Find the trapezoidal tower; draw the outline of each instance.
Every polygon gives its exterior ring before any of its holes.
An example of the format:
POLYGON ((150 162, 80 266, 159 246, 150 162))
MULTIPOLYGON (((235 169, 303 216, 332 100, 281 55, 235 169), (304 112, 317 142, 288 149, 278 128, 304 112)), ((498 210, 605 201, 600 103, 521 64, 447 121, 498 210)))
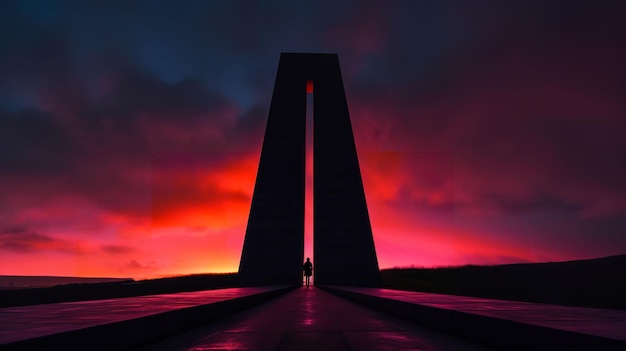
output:
POLYGON ((246 285, 301 284, 304 240, 305 166, 306 140, 306 81, 314 81, 313 128, 313 200, 314 280, 316 284, 379 286, 380 282, 377 260, 362 181, 337 54, 302 54, 282 53, 280 60, 273 93, 241 259, 239 270, 240 280, 246 285))

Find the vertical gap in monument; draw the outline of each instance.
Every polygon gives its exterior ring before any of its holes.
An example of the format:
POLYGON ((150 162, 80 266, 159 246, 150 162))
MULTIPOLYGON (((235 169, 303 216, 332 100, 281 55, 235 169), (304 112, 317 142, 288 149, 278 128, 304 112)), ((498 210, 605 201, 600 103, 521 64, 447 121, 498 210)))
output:
MULTIPOLYGON (((307 80, 306 85, 306 91, 307 95, 306 102, 306 146, 305 189, 305 215, 304 230, 305 234, 304 249, 304 253, 305 261, 308 256, 313 261, 313 80, 307 80)), ((314 280, 312 276, 311 284, 314 280)))

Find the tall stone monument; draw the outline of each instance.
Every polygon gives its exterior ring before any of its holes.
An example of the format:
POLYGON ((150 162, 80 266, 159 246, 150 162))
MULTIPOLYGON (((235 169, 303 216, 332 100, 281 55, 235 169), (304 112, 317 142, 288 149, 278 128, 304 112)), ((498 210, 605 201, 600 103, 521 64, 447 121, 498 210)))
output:
POLYGON ((245 285, 301 284, 304 242, 305 165, 306 147, 306 102, 307 82, 312 82, 314 87, 313 108, 313 199, 314 283, 321 284, 367 286, 379 286, 380 280, 377 260, 352 129, 337 54, 308 54, 282 53, 279 63, 245 238, 239 270, 240 279, 245 285))

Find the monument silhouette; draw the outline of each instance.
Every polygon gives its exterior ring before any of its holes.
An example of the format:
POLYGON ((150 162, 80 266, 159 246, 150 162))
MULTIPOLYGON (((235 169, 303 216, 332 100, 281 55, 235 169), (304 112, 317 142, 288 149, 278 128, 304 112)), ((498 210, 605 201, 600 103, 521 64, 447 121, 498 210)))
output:
POLYGON ((243 285, 302 284, 302 265, 304 254, 306 124, 306 105, 307 83, 314 86, 313 111, 313 205, 314 279, 316 284, 350 285, 375 287, 380 285, 378 265, 367 207, 338 58, 336 54, 316 54, 282 53, 275 82, 246 232, 238 274, 243 285))

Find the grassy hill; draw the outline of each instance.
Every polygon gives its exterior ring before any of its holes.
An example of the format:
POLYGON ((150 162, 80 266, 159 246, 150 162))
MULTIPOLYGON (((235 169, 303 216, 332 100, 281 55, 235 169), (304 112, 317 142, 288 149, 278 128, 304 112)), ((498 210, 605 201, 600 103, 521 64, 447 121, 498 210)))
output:
POLYGON ((381 274, 384 287, 395 289, 450 294, 522 301, 616 309, 626 309, 626 254, 597 259, 531 264, 516 264, 489 266, 467 266, 443 268, 419 268, 382 270, 381 274))
POLYGON ((52 276, 22 276, 0 275, 0 289, 14 289, 35 288, 48 287, 66 284, 80 284, 84 283, 91 284, 95 283, 114 282, 134 280, 131 278, 90 278, 74 277, 52 276))
POLYGON ((0 307, 16 306, 63 302, 91 300, 122 297, 169 293, 225 288, 237 286, 237 273, 228 274, 199 274, 176 277, 137 281, 130 280, 113 282, 66 284, 51 287, 9 290, 0 290, 0 307))
MULTIPOLYGON (((500 265, 494 266, 478 266, 470 265, 461 267, 393 269, 381 270, 381 276, 385 288, 523 301, 626 310, 626 254, 597 259, 550 263, 500 265)), ((87 300, 225 288, 238 286, 237 273, 228 274, 203 274, 139 281, 133 281, 69 284, 43 288, 0 290, 0 307, 87 300)))

